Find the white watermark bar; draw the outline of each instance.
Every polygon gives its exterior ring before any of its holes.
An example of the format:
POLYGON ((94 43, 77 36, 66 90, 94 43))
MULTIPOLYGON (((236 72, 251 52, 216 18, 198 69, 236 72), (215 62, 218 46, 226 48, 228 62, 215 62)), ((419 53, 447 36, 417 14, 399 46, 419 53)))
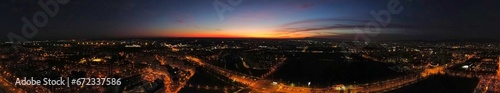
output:
POLYGON ((42 85, 47 86, 45 85, 52 86, 68 86, 66 87, 75 86, 101 86, 106 85, 108 86, 121 85, 121 78, 73 78, 65 77, 67 78, 59 77, 58 79, 44 78, 40 79, 36 79, 33 77, 24 77, 22 78, 17 78, 14 84, 14 85, 19 86, 33 86, 42 85))

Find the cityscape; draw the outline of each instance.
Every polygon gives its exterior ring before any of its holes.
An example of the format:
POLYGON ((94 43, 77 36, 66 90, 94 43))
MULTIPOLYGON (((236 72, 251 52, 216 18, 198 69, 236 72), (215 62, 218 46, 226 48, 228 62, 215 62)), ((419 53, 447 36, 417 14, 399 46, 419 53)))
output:
POLYGON ((358 41, 346 42, 340 42, 300 39, 208 39, 186 38, 172 38, 164 40, 144 39, 118 40, 68 40, 46 41, 33 41, 20 43, 19 52, 6 52, 12 50, 7 42, 3 44, 1 56, 2 86, 8 89, 2 91, 19 92, 97 92, 125 93, 148 92, 162 93, 181 92, 187 93, 200 92, 257 92, 261 93, 270 92, 314 92, 318 93, 361 92, 461 92, 491 93, 500 92, 500 78, 499 63, 500 53, 498 49, 500 43, 446 42, 365 42, 358 41), (121 85, 111 86, 52 86, 16 86, 12 83, 19 77, 49 78, 70 77, 74 78, 85 77, 93 77, 97 78, 114 77, 123 79, 121 85), (362 45, 366 47, 356 47, 362 45))
POLYGON ((0 4, 0 71, 0 93, 500 93, 500 11, 500 0, 2 0, 0 4))

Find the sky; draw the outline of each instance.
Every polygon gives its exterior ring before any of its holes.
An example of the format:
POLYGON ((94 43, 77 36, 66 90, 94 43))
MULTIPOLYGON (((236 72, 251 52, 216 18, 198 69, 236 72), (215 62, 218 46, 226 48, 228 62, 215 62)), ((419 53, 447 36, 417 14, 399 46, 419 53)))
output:
MULTIPOLYGON (((371 12, 379 13, 389 9, 390 0, 54 0, 58 1, 68 1, 67 5, 59 4, 58 11, 53 17, 49 15, 45 26, 35 27, 39 30, 30 37, 24 35, 22 29, 25 24, 22 20, 23 16, 33 23, 33 16, 40 11, 47 13, 37 2, 53 1, 51 0, 2 0, 0 4, 0 29, 1 41, 9 41, 9 32, 30 40, 59 39, 84 39, 117 38, 160 37, 201 37, 224 38, 326 38, 334 39, 353 40, 362 34, 371 40, 434 40, 457 39, 487 39, 500 40, 500 32, 498 27, 500 23, 500 0, 392 0, 400 3, 398 8, 403 8, 399 13, 389 13, 391 17, 379 16, 382 20, 392 19, 383 25, 371 12), (379 27, 371 26, 366 24, 376 23, 379 27), (217 10, 231 10, 222 12, 217 10)), ((44 20, 38 16, 37 20, 44 20)))

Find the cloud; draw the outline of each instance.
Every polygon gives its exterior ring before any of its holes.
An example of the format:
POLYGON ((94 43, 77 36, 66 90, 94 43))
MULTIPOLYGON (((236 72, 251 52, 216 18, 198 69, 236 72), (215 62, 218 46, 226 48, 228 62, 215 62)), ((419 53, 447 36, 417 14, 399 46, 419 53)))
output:
MULTIPOLYGON (((358 28, 361 30, 365 30, 366 24, 370 22, 375 22, 377 21, 358 19, 351 19, 347 18, 343 19, 337 18, 329 18, 325 19, 315 19, 307 20, 292 22, 281 25, 281 26, 276 32, 283 34, 300 33, 304 33, 304 32, 313 34, 315 33, 336 32, 336 35, 344 33, 345 34, 352 33, 356 33, 354 29, 358 28), (338 32, 341 31, 343 32, 338 32)), ((399 23, 393 21, 391 24, 385 27, 380 26, 380 30, 382 30, 382 33, 392 33, 412 31, 411 33, 419 33, 423 31, 428 31, 426 32, 433 31, 434 31, 438 29, 450 28, 445 26, 427 25, 404 24, 397 24, 399 23)))
POLYGON ((332 22, 330 23, 337 22, 348 22, 363 23, 370 22, 366 20, 351 19, 347 18, 342 19, 338 18, 327 18, 323 19, 316 19, 306 20, 293 22, 281 25, 284 27, 288 26, 292 26, 306 24, 312 24, 324 22, 332 22))
POLYGON ((314 6, 314 4, 310 3, 304 3, 306 4, 302 4, 301 8, 306 9, 310 8, 314 6))

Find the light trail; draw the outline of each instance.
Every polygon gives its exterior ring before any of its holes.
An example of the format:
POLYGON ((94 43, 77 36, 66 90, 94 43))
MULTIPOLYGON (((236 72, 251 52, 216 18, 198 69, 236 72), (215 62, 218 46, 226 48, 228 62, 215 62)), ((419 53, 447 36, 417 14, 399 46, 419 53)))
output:
POLYGON ((15 87, 12 85, 11 84, 13 83, 9 83, 8 80, 7 80, 1 76, 0 77, 0 87, 5 89, 7 93, 23 93, 27 92, 23 90, 15 87))
POLYGON ((173 86, 172 81, 170 78, 170 74, 167 72, 163 72, 168 70, 165 70, 167 69, 156 71, 152 71, 148 73, 152 73, 165 76, 164 78, 165 90, 164 92, 167 93, 177 93, 185 86, 186 86, 188 80, 196 73, 194 69, 192 68, 187 67, 184 65, 180 63, 171 62, 167 62, 164 58, 157 55, 155 55, 155 59, 159 61, 160 65, 163 66, 168 65, 172 67, 181 69, 182 70, 187 71, 190 73, 189 75, 184 77, 186 79, 184 82, 180 81, 179 80, 178 85, 174 85, 173 86))
POLYGON ((280 57, 278 63, 270 68, 268 72, 262 75, 261 78, 265 78, 269 76, 275 72, 277 72, 275 71, 285 63, 287 58, 283 55, 281 58, 280 57))
MULTIPOLYGON (((271 85, 272 81, 263 79, 261 78, 253 78, 249 76, 242 75, 238 73, 225 69, 220 68, 216 66, 210 65, 212 64, 205 64, 201 59, 191 56, 186 56, 185 58, 196 64, 209 70, 213 72, 215 72, 247 86, 251 89, 258 92, 284 92, 288 93, 311 92, 321 92, 336 93, 342 91, 340 90, 335 90, 334 87, 320 88, 299 87, 293 86, 289 86, 282 83, 280 83, 277 85, 271 85)), ((413 83, 417 81, 417 77, 407 77, 403 78, 398 78, 376 83, 373 85, 362 86, 352 87, 349 89, 353 92, 372 92, 381 91, 389 89, 396 87, 399 87, 413 83), (375 84, 377 85, 376 87, 375 84)))

